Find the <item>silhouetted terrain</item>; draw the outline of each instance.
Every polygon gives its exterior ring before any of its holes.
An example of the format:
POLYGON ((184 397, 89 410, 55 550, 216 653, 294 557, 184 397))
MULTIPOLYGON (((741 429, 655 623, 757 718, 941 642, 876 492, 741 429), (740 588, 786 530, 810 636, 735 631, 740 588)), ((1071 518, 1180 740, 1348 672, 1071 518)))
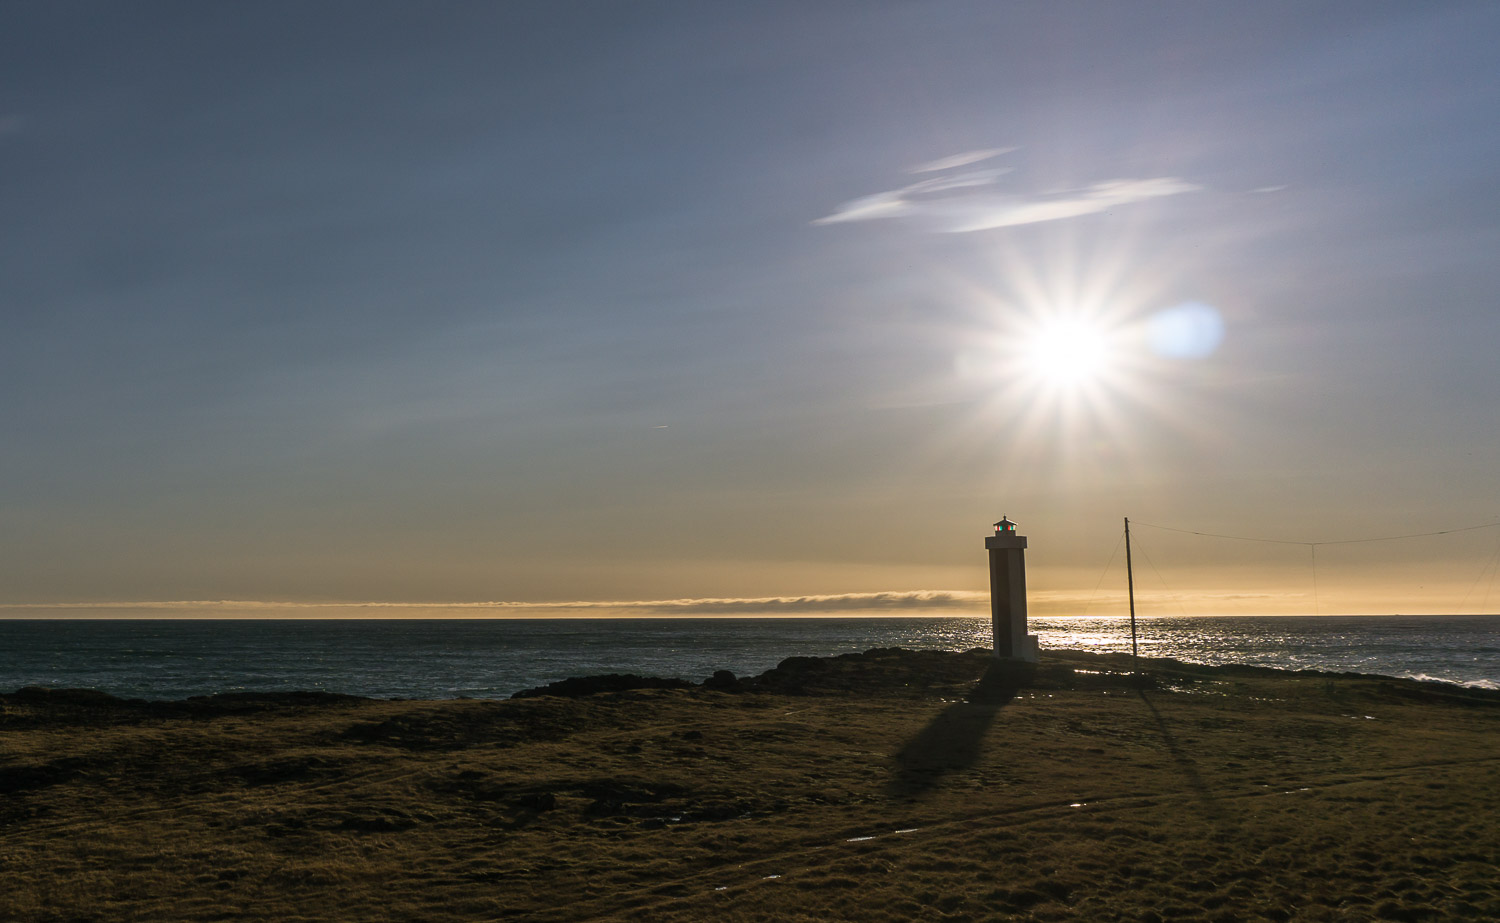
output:
POLYGON ((578 678, 504 701, 390 701, 301 693, 144 702, 84 691, 26 689, 0 698, 0 919, 47 920, 545 920, 608 919, 1463 920, 1500 918, 1500 793, 1500 694, 1407 680, 1144 661, 1139 675, 1126 657, 1047 652, 1040 665, 997 668, 987 654, 880 650, 834 658, 793 658, 757 678, 717 674, 701 686, 630 676, 578 678))

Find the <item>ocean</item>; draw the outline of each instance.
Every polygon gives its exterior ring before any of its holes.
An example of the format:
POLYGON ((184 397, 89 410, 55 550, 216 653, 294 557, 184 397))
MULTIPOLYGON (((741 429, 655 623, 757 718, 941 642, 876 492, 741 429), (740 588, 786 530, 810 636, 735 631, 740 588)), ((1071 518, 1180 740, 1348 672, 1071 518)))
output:
MULTIPOLYGON (((723 668, 741 675, 760 673, 792 655, 824 656, 883 647, 958 650, 989 646, 989 619, 966 617, 876 617, 868 618, 713 618, 493 620, 0 620, 0 692, 31 685, 94 689, 125 697, 168 699, 223 692, 312 690, 391 698, 496 698, 570 676, 622 672, 700 680, 723 668)), ((1210 664, 1237 663, 1294 669, 1363 672, 1500 688, 1500 615, 1461 616, 1159 617, 1138 620, 1141 655, 1210 664)), ((1129 651, 1129 621, 1120 617, 1032 618, 1043 647, 1103 651, 1129 651)))

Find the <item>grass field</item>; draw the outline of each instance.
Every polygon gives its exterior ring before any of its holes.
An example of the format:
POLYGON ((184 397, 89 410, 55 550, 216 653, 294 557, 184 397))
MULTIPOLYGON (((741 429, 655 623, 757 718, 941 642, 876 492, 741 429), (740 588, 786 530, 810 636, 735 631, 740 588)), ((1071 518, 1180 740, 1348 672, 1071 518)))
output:
POLYGON ((1416 681, 1148 662, 1141 676, 1122 657, 1049 652, 1035 671, 996 671, 985 653, 875 652, 822 660, 796 659, 760 678, 685 689, 653 689, 498 701, 385 701, 325 696, 222 696, 177 703, 127 702, 92 693, 26 690, 0 698, 0 920, 988 920, 1500 920, 1500 695, 1416 681))

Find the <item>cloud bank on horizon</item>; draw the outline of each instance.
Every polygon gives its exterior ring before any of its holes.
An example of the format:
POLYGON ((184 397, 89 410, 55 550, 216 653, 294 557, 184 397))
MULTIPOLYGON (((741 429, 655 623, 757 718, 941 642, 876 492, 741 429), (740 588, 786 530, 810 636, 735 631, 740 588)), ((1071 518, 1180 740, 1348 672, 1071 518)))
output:
POLYGON ((970 610, 982 608, 988 599, 987 593, 968 591, 909 591, 739 598, 693 598, 648 600, 532 602, 517 601, 433 602, 346 601, 284 602, 253 600, 185 600, 108 602, 98 603, 64 602, 30 604, 0 603, 0 612, 11 610, 44 611, 115 610, 219 614, 352 610, 448 610, 512 616, 533 612, 626 612, 636 615, 784 614, 939 609, 970 610))
MULTIPOLYGON (((441 602, 363 601, 181 600, 92 602, 0 603, 0 619, 94 619, 105 617, 136 619, 393 619, 444 618, 455 619, 745 617, 930 616, 987 617, 989 608, 989 592, 960 590, 921 590, 763 597, 711 597, 644 600, 500 601, 441 602)), ((1124 617, 1125 592, 1096 589, 1092 590, 1033 590, 1030 596, 1034 617, 1124 617)), ((1227 603, 1300 600, 1305 592, 1199 591, 1158 590, 1137 595, 1155 605, 1209 607, 1208 615, 1227 603)))
POLYGON ((934 160, 909 169, 914 174, 945 173, 892 190, 859 197, 843 203, 830 214, 812 221, 815 226, 887 218, 902 218, 923 221, 931 231, 961 233, 1052 221, 1098 213, 1120 206, 1198 190, 1202 187, 1177 177, 1119 178, 1072 189, 1026 195, 1001 193, 994 188, 999 177, 1011 172, 1011 167, 990 167, 962 172, 948 172, 990 160, 1017 149, 1013 147, 976 150, 934 160))

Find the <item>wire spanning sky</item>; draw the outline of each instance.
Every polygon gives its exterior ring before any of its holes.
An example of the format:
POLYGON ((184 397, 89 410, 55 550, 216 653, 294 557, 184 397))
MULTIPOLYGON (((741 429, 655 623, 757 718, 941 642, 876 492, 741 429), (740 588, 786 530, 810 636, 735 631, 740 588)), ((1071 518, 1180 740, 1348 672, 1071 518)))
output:
MULTIPOLYGON (((1429 531, 1500 520, 1500 183, 1500 7, 1488 2, 1047 3, 16 2, 0 5, 0 596, 9 613, 117 611, 110 605, 234 599, 250 614, 316 603, 442 604, 583 602, 635 611, 775 612, 964 610, 986 586, 981 537, 1003 513, 1028 533, 1034 605, 1058 614, 1114 605, 1108 567, 1123 515, 1188 529, 1310 542, 1429 531)), ((1303 553, 1142 534, 1167 612, 1493 611, 1494 529, 1458 538, 1320 552, 1316 602, 1303 553)))

